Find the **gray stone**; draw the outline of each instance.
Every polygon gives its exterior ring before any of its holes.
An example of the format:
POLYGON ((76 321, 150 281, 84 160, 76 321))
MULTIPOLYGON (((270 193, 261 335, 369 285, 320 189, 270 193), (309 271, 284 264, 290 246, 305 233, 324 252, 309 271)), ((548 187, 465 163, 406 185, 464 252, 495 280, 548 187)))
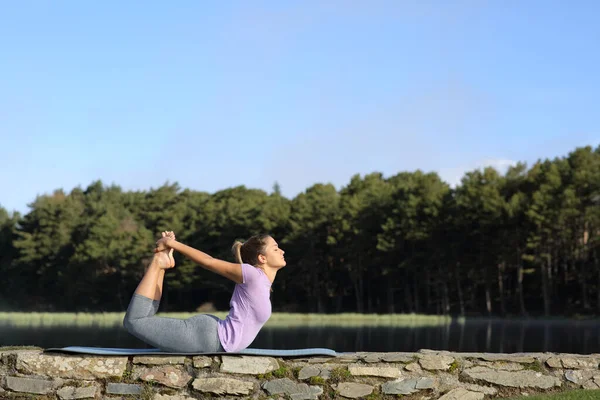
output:
POLYGON ((142 386, 138 384, 113 383, 108 383, 106 387, 106 393, 109 394, 133 395, 137 395, 142 393, 142 386))
POLYGON ((592 379, 585 381, 582 386, 584 389, 596 389, 600 388, 600 375, 594 375, 592 379))
POLYGON ((433 389, 435 385, 435 381, 433 378, 429 377, 422 377, 417 379, 417 382, 415 386, 416 389, 433 389))
POLYGON ((355 362, 361 359, 361 357, 359 353, 349 353, 347 354, 342 354, 337 356, 335 360, 342 363, 355 362))
POLYGON ((409 363, 414 361, 415 357, 414 353, 400 353, 396 352, 398 353, 387 353, 383 356, 382 361, 387 362, 396 362, 409 363))
POLYGON ((503 354, 497 354, 483 353, 479 358, 486 361, 496 362, 499 361, 519 363, 523 363, 528 364, 533 363, 537 360, 532 356, 527 355, 523 355, 509 354, 511 355, 503 354))
POLYGON ((293 400, 317 400, 319 395, 323 394, 323 388, 316 386, 310 386, 304 383, 296 383, 287 378, 285 378, 265 382, 262 387, 271 395, 278 394, 284 394, 288 396, 293 400))
POLYGON ((370 395, 373 391, 374 387, 369 385, 357 383, 349 382, 345 382, 337 385, 334 389, 342 396, 348 398, 358 398, 370 395))
POLYGON ((450 391, 457 388, 463 388, 475 392, 480 392, 490 396, 495 396, 498 391, 495 387, 489 386, 482 386, 471 383, 460 382, 457 376, 452 374, 446 373, 439 373, 437 376, 439 380, 437 386, 436 391, 442 393, 450 391))
POLYGON ((546 363, 549 367, 554 368, 562 368, 562 363, 559 357, 550 357, 550 358, 546 360, 546 363))
POLYGON ((183 365, 185 360, 185 356, 179 356, 175 357, 169 356, 170 357, 164 356, 159 357, 155 356, 138 356, 133 358, 133 364, 158 365, 183 365))
POLYGON ((306 366, 302 368, 299 372, 298 377, 298 379, 303 380, 308 379, 314 376, 319 376, 321 373, 321 369, 318 367, 310 365, 311 366, 306 366))
POLYGON ((189 383, 192 377, 187 371, 184 366, 176 365, 178 366, 164 365, 165 366, 147 367, 134 366, 133 371, 133 378, 149 382, 157 382, 163 385, 174 388, 183 388, 189 383))
POLYGON ((428 370, 448 370, 451 364, 455 361, 454 357, 443 355, 427 354, 419 357, 419 363, 423 369, 428 370))
POLYGON ((407 371, 414 372, 421 372, 422 370, 419 364, 415 362, 414 362, 406 365, 405 368, 407 371))
POLYGON ((480 400, 484 399, 485 395, 479 392, 472 392, 463 388, 456 388, 447 393, 438 399, 441 400, 480 400))
POLYGON ((498 370, 515 371, 523 370, 524 368, 523 364, 518 363, 503 361, 497 361, 491 362, 487 361, 483 361, 478 363, 478 365, 487 367, 498 370))
POLYGON ((377 363, 381 361, 384 355, 384 353, 368 353, 362 357, 363 358, 361 359, 367 363, 377 363))
POLYGON ((60 399, 65 400, 70 400, 90 398, 94 398, 96 394, 98 388, 95 386, 78 387, 70 386, 64 386, 56 392, 60 399))
POLYGON ((10 377, 6 377, 6 387, 12 391, 28 393, 41 394, 46 394, 50 392, 54 387, 54 382, 46 380, 32 378, 12 377, 8 376, 10 377))
POLYGON ((220 395, 224 394, 237 395, 247 395, 254 389, 254 383, 232 378, 198 378, 193 381, 192 386, 195 390, 206 393, 212 393, 220 395))
POLYGON ((384 383, 381 387, 384 394, 397 394, 406 395, 411 394, 423 389, 432 389, 435 385, 434 379, 427 377, 419 377, 421 378, 401 379, 384 383))
POLYGON ((598 371, 590 370, 568 370, 563 374, 567 380, 576 384, 582 384, 586 381, 591 380, 594 375, 598 371))
POLYGON ((154 400, 196 400, 193 398, 188 396, 182 395, 176 394, 178 395, 172 395, 156 394, 153 399, 154 400))
POLYGON ((320 372, 319 376, 326 380, 330 378, 331 374, 331 372, 333 368, 323 367, 320 372))
POLYGON ((600 387, 596 381, 594 380, 590 380, 585 382, 580 386, 584 389, 591 390, 595 390, 600 388, 600 387))
POLYGON ((563 368, 572 369, 598 369, 599 362, 597 358, 593 357, 580 356, 576 357, 561 357, 563 368))
POLYGON ((275 359, 270 357, 232 356, 222 356, 222 363, 220 369, 221 372, 232 373, 257 375, 258 374, 265 374, 279 368, 279 365, 275 359))
POLYGON ((0 374, 3 375, 7 375, 9 370, 9 364, 8 357, 4 357, 0 357, 0 374))
POLYGON ((113 377, 121 377, 125 370, 127 363, 127 357, 104 357, 82 356, 64 356, 58 355, 40 354, 32 352, 17 353, 16 364, 17 370, 23 373, 34 375, 66 378, 89 379, 113 377))
POLYGON ((462 371, 466 376, 472 379, 481 380, 490 383, 503 386, 521 388, 533 388, 548 389, 554 387, 560 387, 561 383, 560 379, 530 370, 512 372, 508 371, 498 371, 485 367, 478 366, 462 371))
POLYGON ((598 357, 594 357, 581 355, 561 355, 549 357, 546 361, 547 365, 552 368, 579 369, 598 369, 600 360, 598 357))
POLYGON ((397 378, 401 376, 401 372, 399 367, 391 365, 375 366, 366 366, 361 364, 355 363, 357 364, 351 364, 347 367, 352 376, 373 376, 391 378, 397 378))
POLYGON ((212 365, 212 361, 210 357, 202 356, 197 356, 193 357, 193 366, 197 368, 204 368, 209 367, 212 365))
POLYGON ((334 360, 334 358, 316 357, 315 357, 308 359, 309 364, 310 363, 326 363, 332 360, 334 360))

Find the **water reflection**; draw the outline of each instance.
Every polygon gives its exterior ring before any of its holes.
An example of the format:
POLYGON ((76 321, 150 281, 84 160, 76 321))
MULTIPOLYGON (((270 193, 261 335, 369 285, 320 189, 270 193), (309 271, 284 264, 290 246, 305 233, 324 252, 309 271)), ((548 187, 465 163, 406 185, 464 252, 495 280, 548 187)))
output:
MULTIPOLYGON (((454 322, 450 324, 433 327, 408 327, 374 326, 352 327, 314 326, 283 328, 266 328, 260 332, 252 347, 282 349, 316 347, 332 348, 338 351, 416 351, 420 349, 435 349, 466 352, 501 352, 505 353, 524 352, 600 353, 600 321, 594 320, 582 321, 564 320, 544 321, 468 320, 463 323, 454 322)), ((88 346, 145 348, 145 344, 130 335, 120 327, 79 327, 75 326, 31 327, 14 326, 3 322, 0 326, 0 346, 13 345, 34 345, 42 347, 60 347, 73 345, 88 346)))

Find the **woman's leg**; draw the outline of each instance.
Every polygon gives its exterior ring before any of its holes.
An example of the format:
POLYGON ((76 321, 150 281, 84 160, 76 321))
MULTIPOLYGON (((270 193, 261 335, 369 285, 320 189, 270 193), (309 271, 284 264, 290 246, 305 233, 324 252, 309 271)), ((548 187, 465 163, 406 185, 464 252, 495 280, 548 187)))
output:
POLYGON ((124 327, 130 333, 151 346, 167 351, 178 352, 216 352, 223 351, 218 336, 218 318, 211 315, 198 315, 186 320, 160 317, 154 316, 157 312, 162 290, 162 283, 164 276, 164 270, 173 266, 172 255, 164 251, 156 254, 132 298, 123 322, 124 327))
POLYGON ((158 265, 155 260, 156 258, 156 254, 135 291, 136 294, 158 301, 161 299, 165 270, 158 265))
POLYGON ((135 330, 136 321, 142 318, 154 316, 158 310, 162 293, 165 269, 174 267, 174 261, 172 257, 172 250, 158 253, 155 254, 150 264, 138 286, 131 300, 124 318, 123 324, 126 329, 135 336, 140 336, 134 332, 135 330))
MULTIPOLYGON (((135 293, 148 298, 152 299, 156 301, 160 301, 162 294, 163 283, 166 269, 173 268, 175 265, 172 249, 165 250, 155 253, 150 265, 143 277, 136 290, 135 293)), ((175 234, 171 231, 167 232, 162 232, 162 237, 171 237, 175 240, 175 234)))
POLYGON ((218 336, 218 318, 208 314, 197 315, 185 320, 147 315, 152 313, 156 302, 146 297, 134 294, 128 309, 127 315, 123 324, 130 333, 151 346, 165 351, 198 353, 223 351, 218 336))

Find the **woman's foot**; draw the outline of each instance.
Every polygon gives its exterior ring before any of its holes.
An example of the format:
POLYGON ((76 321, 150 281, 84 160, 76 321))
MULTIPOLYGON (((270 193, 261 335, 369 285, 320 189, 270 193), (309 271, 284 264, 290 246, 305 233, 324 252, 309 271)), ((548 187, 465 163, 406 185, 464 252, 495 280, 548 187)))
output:
POLYGON ((169 244, 168 246, 169 241, 173 241, 176 240, 175 235, 173 231, 164 231, 161 233, 162 237, 156 242, 156 245, 154 251, 156 253, 170 249, 169 244))
POLYGON ((173 250, 171 249, 155 253, 153 258, 152 263, 159 267, 161 269, 169 269, 175 267, 175 262, 173 256, 173 250))
MULTIPOLYGON (((175 263, 173 255, 173 250, 165 247, 160 248, 157 246, 154 257, 152 263, 156 263, 157 266, 162 269, 169 269, 174 267, 175 263)), ((161 233, 162 238, 165 238, 175 240, 175 235, 173 231, 165 231, 161 233)))

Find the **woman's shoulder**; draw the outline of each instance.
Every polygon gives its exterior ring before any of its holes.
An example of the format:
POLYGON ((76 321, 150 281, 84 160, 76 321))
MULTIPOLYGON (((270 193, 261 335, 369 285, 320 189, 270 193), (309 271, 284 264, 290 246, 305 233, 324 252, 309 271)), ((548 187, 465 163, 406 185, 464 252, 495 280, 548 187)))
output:
POLYGON ((258 275, 259 273, 258 269, 254 266, 250 264, 244 263, 243 262, 241 266, 242 270, 242 274, 244 279, 244 283, 247 283, 248 279, 252 279, 258 275))
POLYGON ((262 282, 264 278, 266 278, 264 271, 250 264, 246 264, 242 264, 242 268, 243 284, 251 284, 255 282, 262 282))

